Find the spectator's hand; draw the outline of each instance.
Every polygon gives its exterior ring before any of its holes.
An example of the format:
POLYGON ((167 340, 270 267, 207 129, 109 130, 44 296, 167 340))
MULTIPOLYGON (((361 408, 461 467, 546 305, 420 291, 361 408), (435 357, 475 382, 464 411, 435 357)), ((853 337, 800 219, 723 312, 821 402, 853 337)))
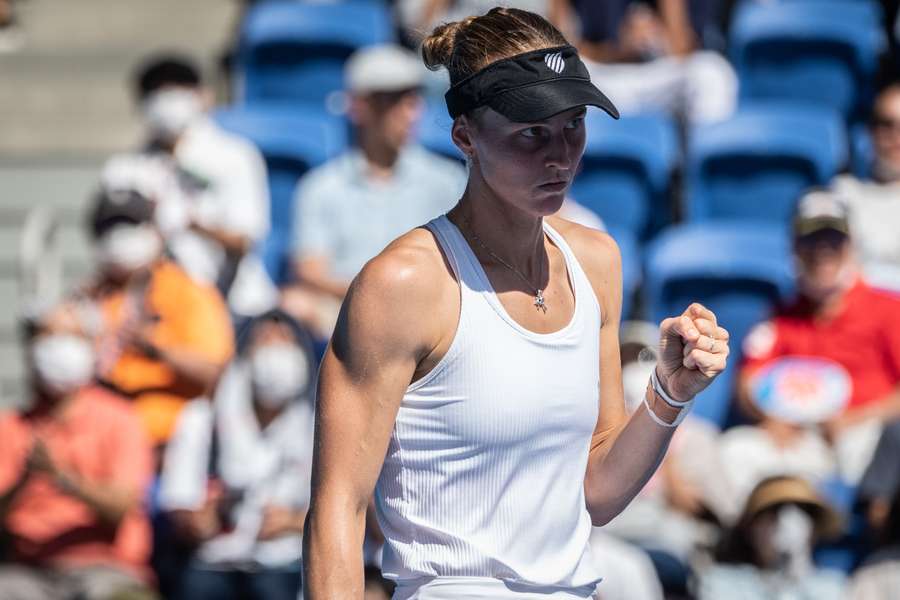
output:
POLYGON ((301 511, 281 506, 269 505, 264 510, 262 523, 257 537, 261 540, 269 540, 286 535, 302 533, 306 511, 301 511))
POLYGON ((199 510, 187 511, 180 511, 176 520, 182 531, 189 539, 199 542, 204 542, 218 535, 223 530, 219 514, 219 505, 222 500, 224 492, 222 486, 210 485, 207 491, 207 495, 203 505, 199 510))
POLYGON ((661 326, 660 353, 656 368, 660 382, 671 398, 677 401, 688 401, 708 386, 715 377, 725 369, 729 348, 728 344, 729 334, 724 328, 718 326, 714 313, 698 303, 693 303, 680 316, 668 318, 662 321, 661 326))

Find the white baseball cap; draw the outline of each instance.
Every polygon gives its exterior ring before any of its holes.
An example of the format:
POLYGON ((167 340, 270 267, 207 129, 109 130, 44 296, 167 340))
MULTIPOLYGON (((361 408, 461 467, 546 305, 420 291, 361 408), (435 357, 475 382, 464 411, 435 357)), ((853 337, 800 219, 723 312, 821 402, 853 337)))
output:
POLYGON ((424 83, 425 67, 414 53, 393 43, 362 48, 351 55, 345 66, 345 87, 347 92, 359 95, 376 92, 391 92, 421 87, 424 83))

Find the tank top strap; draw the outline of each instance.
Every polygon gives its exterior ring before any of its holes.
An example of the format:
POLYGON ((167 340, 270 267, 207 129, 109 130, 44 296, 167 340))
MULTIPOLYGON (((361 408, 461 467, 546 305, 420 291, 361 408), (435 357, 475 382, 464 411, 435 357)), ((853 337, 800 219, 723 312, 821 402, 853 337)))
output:
POLYGON ((561 234, 556 231, 545 219, 544 224, 544 231, 564 255, 577 298, 591 299, 591 301, 577 303, 577 308, 595 310, 599 314, 600 304, 589 278, 581 265, 574 252, 561 234))
POLYGON ((458 228, 444 214, 427 223, 426 227, 434 233, 451 266, 464 294, 468 291, 476 291, 482 287, 479 274, 472 262, 472 253, 467 243, 458 228))

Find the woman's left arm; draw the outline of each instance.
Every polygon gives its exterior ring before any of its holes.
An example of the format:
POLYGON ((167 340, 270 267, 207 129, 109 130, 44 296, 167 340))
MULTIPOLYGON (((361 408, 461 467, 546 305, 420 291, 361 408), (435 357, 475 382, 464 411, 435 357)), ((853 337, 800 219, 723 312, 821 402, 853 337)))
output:
POLYGON ((593 251, 579 253, 601 306, 600 352, 599 417, 592 440, 584 484, 587 507, 595 526, 607 523, 622 511, 648 481, 662 461, 681 412, 690 409, 678 405, 688 402, 723 370, 728 352, 727 332, 717 325, 714 314, 698 304, 691 305, 682 315, 664 320, 661 324, 660 357, 657 367, 658 384, 669 397, 669 402, 648 383, 646 400, 629 418, 624 407, 618 332, 621 309, 621 259, 615 242, 607 234, 591 233, 584 236, 592 239, 588 245, 593 251))

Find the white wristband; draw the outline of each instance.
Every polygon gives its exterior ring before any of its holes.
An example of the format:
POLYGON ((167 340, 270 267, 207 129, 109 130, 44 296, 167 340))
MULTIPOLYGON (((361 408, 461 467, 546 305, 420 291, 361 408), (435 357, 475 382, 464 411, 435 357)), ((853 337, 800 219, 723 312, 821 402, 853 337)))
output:
POLYGON ((651 373, 651 386, 655 394, 656 394, 671 407, 679 409, 679 413, 672 423, 668 423, 664 421, 655 414, 647 400, 647 395, 645 394, 644 401, 652 419, 661 426, 673 428, 678 426, 685 419, 693 405, 694 399, 682 402, 676 401, 669 396, 662 387, 657 375, 656 368, 651 373))

